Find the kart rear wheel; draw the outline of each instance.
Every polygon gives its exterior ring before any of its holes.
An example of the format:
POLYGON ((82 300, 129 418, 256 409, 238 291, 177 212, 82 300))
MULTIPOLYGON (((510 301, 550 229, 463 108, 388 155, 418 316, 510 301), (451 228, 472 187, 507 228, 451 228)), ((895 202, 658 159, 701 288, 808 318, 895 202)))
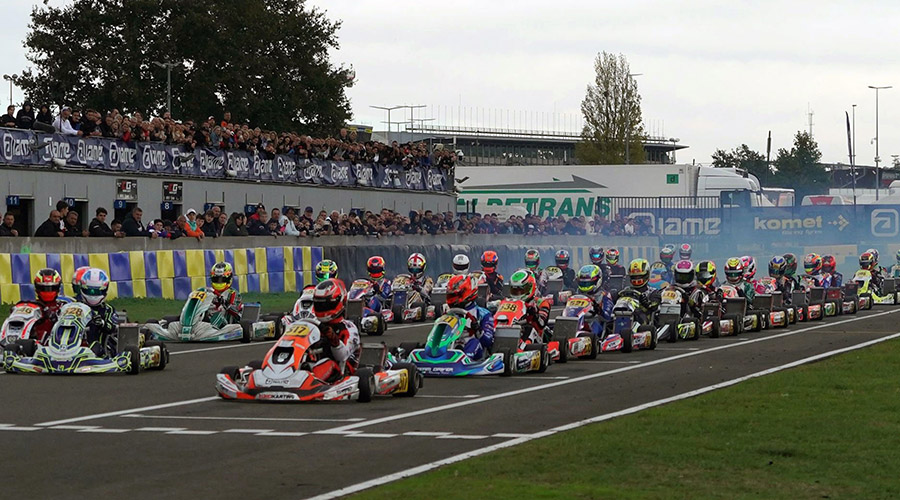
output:
POLYGON ((801 306, 797 308, 797 311, 801 317, 803 318, 799 320, 802 322, 806 322, 809 321, 809 311, 807 306, 801 306))
POLYGON ((689 340, 695 340, 693 341, 699 340, 702 328, 702 323, 699 319, 695 318, 691 321, 693 322, 695 327, 694 332, 694 336, 689 340))
POLYGON ((135 375, 140 373, 141 365, 141 360, 140 349, 136 346, 127 346, 125 349, 129 356, 130 363, 130 367, 127 373, 131 375, 135 375))
POLYGON ((508 349, 502 349, 499 351, 502 355, 503 365, 503 371, 500 375, 506 377, 513 375, 513 366, 514 360, 512 351, 508 349))
POLYGON ((524 351, 540 351, 540 362, 539 366, 538 373, 544 373, 549 365, 549 354, 547 350, 547 345, 540 343, 533 343, 525 346, 524 351))
POLYGON ((677 330, 678 322, 673 322, 668 324, 668 331, 667 342, 671 343, 675 343, 677 340, 678 334, 677 330))
POLYGON ((385 333, 386 327, 385 322, 382 316, 378 313, 375 317, 376 326, 375 331, 368 335, 375 336, 381 336, 385 333))
POLYGON ((623 353, 631 353, 633 350, 633 333, 630 328, 622 331, 621 336, 623 344, 621 349, 623 353))
POLYGON ((165 346, 163 342, 156 340, 146 340, 144 343, 144 347, 160 347, 160 361, 158 366, 150 368, 151 369, 161 371, 165 368, 169 360, 169 353, 165 346))
POLYGON ((711 321, 712 321, 712 327, 708 337, 712 338, 718 338, 720 334, 720 319, 714 316, 711 321))
POLYGON ((733 331, 732 335, 739 335, 743 333, 743 318, 738 314, 726 314, 722 319, 731 321, 733 326, 732 331, 733 331))
POLYGON ((599 354, 600 350, 600 342, 599 337, 596 333, 591 333, 588 337, 591 343, 591 353, 584 358, 591 360, 595 360, 599 354))
POLYGON ((36 352, 37 346, 37 342, 33 339, 18 339, 15 345, 19 354, 25 357, 33 357, 36 352))
POLYGON ((555 363, 567 363, 568 359, 569 349, 569 343, 567 338, 558 342, 558 346, 559 356, 555 363))
POLYGON ((394 305, 391 310, 393 314, 393 321, 395 324, 399 324, 403 322, 403 317, 404 309, 402 305, 394 305))
POLYGON ((651 326, 640 326, 638 329, 639 332, 649 332, 651 340, 649 348, 650 350, 654 350, 657 346, 658 342, 657 335, 658 332, 651 326))
POLYGON ((394 397, 413 397, 417 394, 418 388, 418 381, 417 368, 414 364, 402 362, 400 363, 395 363, 391 368, 391 370, 406 370, 407 376, 407 388, 405 391, 392 393, 394 397))
POLYGON ((236 382, 240 377, 240 368, 236 366, 226 366, 219 371, 220 374, 224 374, 229 376, 232 380, 236 382))
POLYGON ((370 402, 375 391, 375 383, 373 371, 369 368, 360 368, 356 374, 359 378, 358 389, 359 389, 357 401, 361 403, 365 403, 370 402))
POLYGON ((252 339, 252 324, 254 323, 249 320, 241 320, 240 324, 242 331, 241 343, 250 343, 252 339))

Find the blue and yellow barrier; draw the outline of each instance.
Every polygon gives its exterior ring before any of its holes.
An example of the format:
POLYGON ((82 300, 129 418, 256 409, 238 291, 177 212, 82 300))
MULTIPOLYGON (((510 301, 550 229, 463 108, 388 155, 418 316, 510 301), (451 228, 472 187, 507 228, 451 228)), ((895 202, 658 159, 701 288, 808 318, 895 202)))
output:
POLYGON ((37 253, 27 254, 0 254, 0 303, 10 303, 34 299, 32 280, 37 271, 46 267, 55 269, 62 274, 66 295, 72 296, 71 282, 75 269, 84 266, 97 267, 107 272, 111 280, 109 297, 161 298, 183 300, 196 288, 209 285, 208 271, 216 262, 225 261, 233 266, 235 273, 235 285, 240 292, 295 292, 314 282, 313 273, 316 264, 322 260, 322 248, 285 246, 226 250, 185 250, 139 251, 112 253, 70 254, 37 253))

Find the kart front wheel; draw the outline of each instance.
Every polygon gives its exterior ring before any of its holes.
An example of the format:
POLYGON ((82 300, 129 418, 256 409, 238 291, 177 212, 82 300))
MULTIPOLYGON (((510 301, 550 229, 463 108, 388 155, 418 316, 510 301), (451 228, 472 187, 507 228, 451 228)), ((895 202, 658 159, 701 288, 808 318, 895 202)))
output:
POLYGON ((236 366, 226 366, 219 371, 220 374, 224 374, 229 376, 232 380, 236 382, 240 377, 240 368, 236 366))
POLYGON ((623 353, 631 353, 633 350, 633 334, 632 329, 628 328, 623 330, 621 334, 622 342, 622 347, 621 349, 623 353))
POLYGON ((407 375, 407 387, 405 391, 395 392, 392 396, 401 397, 414 397, 418 390, 418 380, 417 367, 411 363, 402 362, 400 363, 395 363, 391 368, 391 370, 405 370, 407 375))
POLYGON ((586 356, 586 359, 595 360, 599 354, 600 350, 600 340, 598 334, 592 333, 588 336, 591 343, 591 350, 590 354, 586 356))
POLYGON ((242 332, 241 343, 250 343, 252 339, 252 334, 253 322, 249 320, 241 320, 240 324, 242 332))
POLYGON ((124 351, 128 353, 130 363, 130 367, 127 373, 131 375, 135 375, 140 373, 141 365, 141 360, 140 349, 136 346, 127 346, 124 351))
POLYGON ((503 371, 500 375, 506 377, 513 375, 513 368, 514 360, 512 351, 508 349, 502 349, 499 351, 502 355, 503 367, 503 371))
POLYGON ((375 390, 374 372, 369 368, 361 368, 356 372, 359 379, 358 388, 358 396, 357 401, 361 403, 366 403, 371 401, 375 390))
POLYGON ((668 324, 668 335, 666 340, 670 343, 674 343, 677 341, 678 333, 677 328, 679 323, 673 322, 668 324))
POLYGON ((163 342, 156 340, 146 340, 144 343, 144 347, 159 347, 160 351, 160 360, 158 365, 150 369, 152 369, 160 371, 164 370, 169 360, 169 353, 165 346, 163 342))

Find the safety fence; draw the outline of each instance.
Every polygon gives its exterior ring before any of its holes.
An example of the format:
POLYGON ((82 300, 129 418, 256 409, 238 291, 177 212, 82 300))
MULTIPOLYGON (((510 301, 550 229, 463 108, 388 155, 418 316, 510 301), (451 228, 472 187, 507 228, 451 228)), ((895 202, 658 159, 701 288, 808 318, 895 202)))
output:
POLYGON ((55 269, 61 273, 65 287, 65 295, 72 296, 71 282, 75 269, 84 266, 100 268, 109 274, 111 281, 109 299, 120 297, 185 299, 193 289, 209 285, 208 270, 217 262, 229 262, 235 271, 235 287, 242 292, 287 292, 299 290, 314 281, 313 272, 317 263, 322 260, 323 247, 297 246, 278 246, 264 248, 163 250, 104 253, 0 253, 0 302, 9 303, 34 299, 33 276, 39 270, 46 267, 55 269))

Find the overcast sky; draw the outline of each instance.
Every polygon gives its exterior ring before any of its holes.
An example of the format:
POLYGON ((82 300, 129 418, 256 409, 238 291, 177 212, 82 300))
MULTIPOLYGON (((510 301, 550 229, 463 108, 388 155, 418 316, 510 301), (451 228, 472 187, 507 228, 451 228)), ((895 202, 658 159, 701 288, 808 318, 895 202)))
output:
MULTIPOLYGON (((341 48, 332 55, 335 63, 353 64, 358 80, 349 92, 356 122, 384 128, 385 113, 368 107, 421 103, 429 107, 417 112, 416 118, 436 118, 438 123, 551 129, 574 128, 580 121, 580 102, 593 73, 592 60, 599 50, 625 54, 637 76, 645 123, 650 133, 678 138, 691 148, 680 153, 677 160, 709 163, 712 151, 745 143, 764 154, 767 131, 773 131, 773 158, 778 147, 789 147, 795 131, 808 129, 808 108, 813 111, 813 132, 826 162, 848 162, 844 112, 856 104, 857 164, 874 164, 875 94, 867 85, 896 85, 896 89, 881 91, 880 114, 881 157, 884 163, 900 152, 900 124, 895 118, 900 110, 900 3, 888 1, 800 2, 633 1, 629 2, 545 1, 313 0, 308 3, 326 10, 331 18, 344 21, 339 34, 341 48)), ((22 44, 27 28, 32 1, 3 0, 0 10, 6 22, 0 40, 7 49, 0 63, 1 73, 19 72, 26 64, 22 44)), ((14 102, 22 102, 21 94, 14 92, 14 102)), ((0 96, 8 100, 8 86, 0 96)))

